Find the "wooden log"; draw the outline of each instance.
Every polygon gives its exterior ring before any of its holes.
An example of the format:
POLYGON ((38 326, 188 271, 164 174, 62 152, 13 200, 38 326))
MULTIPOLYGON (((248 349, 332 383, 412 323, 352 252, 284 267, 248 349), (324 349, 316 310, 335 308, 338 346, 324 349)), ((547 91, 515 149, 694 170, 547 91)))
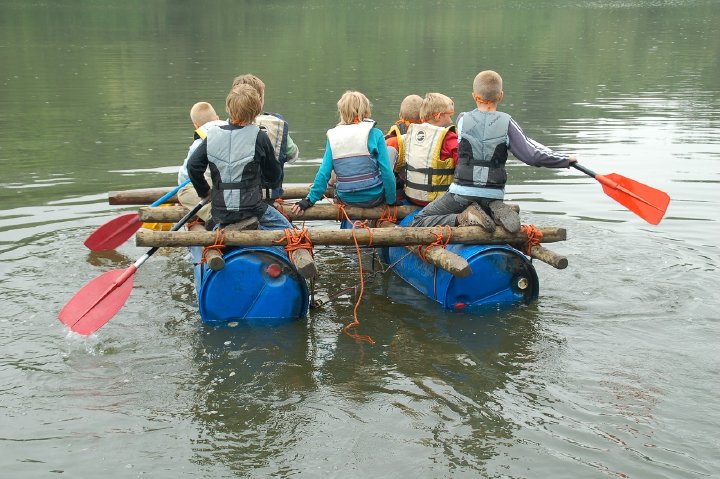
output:
MULTIPOLYGON (((336 220, 338 217, 338 210, 336 205, 328 204, 317 204, 306 210, 302 216, 295 215, 291 211, 291 205, 277 204, 278 209, 292 221, 297 220, 336 220)), ((141 220, 147 222, 166 223, 174 223, 184 216, 188 212, 183 206, 167 206, 165 207, 143 207, 139 209, 139 215, 141 220)), ((372 220, 381 218, 385 210, 383 207, 369 208, 365 208, 346 206, 345 210, 351 219, 365 219, 372 220)), ((405 206, 392 207, 391 212, 396 215, 398 219, 404 218, 421 207, 410 205, 405 206)), ((512 206, 519 210, 517 204, 512 206)))
POLYGON ((568 261, 566 257, 558 254, 548 249, 538 245, 531 248, 530 251, 530 256, 558 269, 565 269, 568 265, 568 261))
MULTIPOLYGON (((438 227, 399 227, 389 228, 355 229, 355 235, 360 246, 388 246, 424 245, 433 243, 438 227)), ((183 232, 140 230, 136 235, 136 245, 141 246, 168 246, 173 247, 199 245, 204 246, 215 243, 215 235, 211 232, 183 232)), ((451 238, 450 243, 475 244, 502 244, 523 245, 527 243, 527 236, 520 232, 512 234, 500 227, 493 233, 487 232, 480 227, 466 227, 449 228, 451 238)), ((252 231, 226 232, 225 243, 233 246, 274 245, 282 244, 285 234, 283 230, 260 230, 252 231)), ((340 230, 310 229, 308 233, 313 245, 354 245, 353 230, 340 230)), ((540 227, 543 242, 548 243, 566 240, 566 232, 565 228, 549 227, 540 227)), ((443 233, 448 234, 446 229, 443 233)))
MULTIPOLYGON (((217 249, 212 249, 204 251, 205 261, 209 268, 214 271, 218 271, 224 268, 225 262, 221 250, 217 249)), ((257 230, 259 224, 257 218, 253 217, 237 223, 229 225, 223 230, 227 231, 257 230)), ((190 231, 195 232, 207 232, 204 226, 199 224, 195 224, 189 228, 190 231)), ((213 232, 214 236, 217 233, 213 232)))
POLYGON ((313 257, 310 251, 303 249, 298 249, 289 253, 292 262, 301 275, 307 279, 312 280, 318 276, 318 270, 313 257))
MULTIPOLYGON (((152 203, 173 189, 173 187, 165 187, 163 188, 152 188, 117 191, 112 191, 108 193, 108 203, 111 205, 146 205, 152 203)), ((310 186, 292 184, 283 185, 283 199, 300 199, 304 198, 309 194, 310 186)), ((326 191, 326 196, 333 197, 335 193, 334 187, 329 187, 326 191)), ((173 196, 167 203, 178 203, 177 197, 173 196)), ((265 189, 262 196, 266 197, 265 189)))
MULTIPOLYGON (((164 188, 151 188, 117 191, 112 191, 108 193, 108 203, 111 205, 134 205, 151 204, 164 195, 171 191, 174 187, 168 187, 164 188)), ((176 195, 167 200, 167 203, 178 203, 177 197, 176 195)))
MULTIPOLYGON (((205 261, 209 268, 214 271, 218 271, 224 268, 225 262, 221 251, 215 249, 211 249, 204 252, 205 261)), ((195 232, 207 232, 204 226, 200 224, 193 224, 189 229, 190 231, 195 232)))
MULTIPOLYGON (((437 246, 428 247, 421 252, 421 246, 406 246, 407 249, 424 258, 427 262, 448 272, 457 277, 462 278, 468 276, 473 272, 467 260, 456 254, 441 247, 437 246)), ((391 223, 384 223, 379 228, 393 228, 398 226, 391 223)))

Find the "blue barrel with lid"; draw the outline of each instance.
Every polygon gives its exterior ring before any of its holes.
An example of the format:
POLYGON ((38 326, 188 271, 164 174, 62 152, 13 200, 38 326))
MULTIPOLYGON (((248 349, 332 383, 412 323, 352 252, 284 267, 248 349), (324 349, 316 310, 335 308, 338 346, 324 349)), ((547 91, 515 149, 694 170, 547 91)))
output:
MULTIPOLYGON (((452 244, 446 248, 467 260, 472 270, 470 276, 459 278, 422 260, 417 254, 411 253, 404 247, 388 247, 383 255, 389 265, 396 264, 393 269, 397 275, 424 295, 440 303, 444 308, 456 310, 475 309, 504 306, 531 302, 537 299, 539 292, 539 283, 536 271, 529 258, 519 251, 507 245, 476 245, 452 244)), ((402 220, 400 225, 405 226, 409 225, 414 214, 402 220)))
POLYGON ((289 260, 286 251, 281 247, 236 247, 224 254, 225 267, 217 272, 200 263, 202 248, 196 247, 190 248, 195 264, 195 276, 199 310, 203 322, 212 326, 223 326, 233 322, 243 322, 255 325, 265 324, 272 325, 281 324, 300 319, 306 316, 309 304, 309 294, 306 282, 289 260))

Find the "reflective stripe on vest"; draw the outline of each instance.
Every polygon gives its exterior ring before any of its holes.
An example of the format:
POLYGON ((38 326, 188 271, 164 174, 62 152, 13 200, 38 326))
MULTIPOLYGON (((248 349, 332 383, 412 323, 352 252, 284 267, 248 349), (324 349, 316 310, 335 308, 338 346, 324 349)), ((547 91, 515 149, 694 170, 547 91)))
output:
POLYGON ((461 137, 458 149, 458 165, 456 169, 454 183, 461 186, 468 186, 480 189, 488 188, 495 189, 504 189, 507 177, 505 169, 507 158, 508 127, 511 119, 510 115, 502 112, 482 112, 476 109, 471 112, 463 114, 461 137))
POLYGON ((262 128, 267 134, 271 141, 276 157, 281 164, 284 164, 286 160, 287 147, 288 127, 287 122, 278 115, 270 113, 264 113, 255 118, 254 124, 262 128))
POLYGON ((260 127, 253 125, 247 125, 242 128, 236 129, 215 128, 209 131, 207 139, 207 156, 213 170, 217 171, 219 178, 213 175, 212 201, 214 209, 229 211, 237 211, 255 207, 262 199, 260 187, 261 177, 259 167, 254 159, 256 142, 260 127))
POLYGON ((453 180, 455 165, 453 158, 440 158, 443 143, 448 131, 455 131, 455 126, 441 127, 423 123, 424 124, 411 124, 405 137, 405 168, 406 172, 405 187, 405 195, 412 199, 425 202, 433 201, 444 194, 448 189, 453 180))
POLYGON ((327 131, 327 136, 333 159, 333 168, 337 177, 336 190, 343 193, 358 192, 372 189, 383 183, 376 158, 373 158, 368 148, 368 142, 370 131, 375 127, 375 122, 371 120, 365 120, 356 124, 340 125, 327 131))

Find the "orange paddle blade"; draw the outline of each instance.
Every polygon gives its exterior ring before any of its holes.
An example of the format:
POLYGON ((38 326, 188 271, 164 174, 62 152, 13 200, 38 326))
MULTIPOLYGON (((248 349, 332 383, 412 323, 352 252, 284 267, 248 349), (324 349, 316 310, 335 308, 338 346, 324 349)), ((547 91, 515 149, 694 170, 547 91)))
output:
POLYGON ((644 184, 615 173, 605 175, 596 175, 596 179, 602 184, 603 189, 606 194, 651 224, 655 225, 659 224, 665 213, 670 202, 670 198, 668 194, 662 191, 644 184))

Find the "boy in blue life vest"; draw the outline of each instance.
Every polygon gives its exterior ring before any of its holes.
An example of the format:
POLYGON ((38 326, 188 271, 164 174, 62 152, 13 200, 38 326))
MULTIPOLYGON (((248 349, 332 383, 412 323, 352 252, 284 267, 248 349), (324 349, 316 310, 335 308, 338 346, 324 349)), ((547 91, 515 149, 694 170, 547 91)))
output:
MULTIPOLYGON (((195 150, 202 142, 206 138, 208 129, 213 126, 223 125, 227 125, 226 121, 220 120, 215 110, 211 104, 207 102, 197 102, 191 108, 190 113, 190 117, 194 127, 195 128, 193 142, 190 146, 186 157, 178 172, 178 185, 184 183, 189 177, 188 175, 187 164, 190 157, 195 150)), ((201 201, 192 184, 188 184, 179 190, 177 194, 179 203, 186 208, 191 209, 201 201)), ((208 203, 198 211, 197 216, 208 225, 211 216, 210 203, 208 203)), ((205 176, 207 181, 211 181, 210 175, 210 171, 206 169, 205 176)))
POLYGON ((498 73, 488 70, 479 73, 474 79, 472 96, 478 106, 474 111, 459 114, 457 123, 459 139, 458 164, 455 170, 454 179, 446 194, 428 205, 415 216, 411 226, 433 226, 438 225, 461 226, 480 226, 491 232, 495 230, 496 222, 512 233, 520 230, 520 220, 516 212, 503 202, 507 176, 505 166, 509 151, 520 161, 533 166, 555 168, 566 168, 577 160, 576 156, 557 153, 527 137, 519 126, 508 114, 497 111, 497 105, 503 97, 502 79, 498 73))
POLYGON ((420 115, 423 122, 419 124, 411 124, 403 138, 403 157, 397 160, 403 164, 403 176, 405 180, 404 193, 408 201, 419 206, 425 206, 445 193, 453 181, 453 176, 458 160, 458 136, 452 119, 455 113, 454 101, 441 93, 427 93, 421 104, 420 115))
MULTIPOLYGON (((274 199, 282 196, 282 180, 284 176, 284 165, 287 163, 292 163, 298 159, 299 155, 299 149, 290 136, 288 124, 280 114, 274 113, 263 112, 256 117, 253 123, 258 126, 266 132, 272 142, 276 157, 280 163, 283 170, 281 177, 280 185, 266 193, 269 199, 274 199)), ((252 74, 245 74, 235 77, 231 89, 241 84, 246 84, 254 87, 260 96, 263 107, 265 102, 265 84, 261 79, 252 74)))
POLYGON ((201 142, 190 156, 187 166, 189 177, 199 197, 204 199, 210 192, 212 201, 211 209, 212 219, 220 228, 251 217, 258 217, 260 229, 284 229, 292 227, 289 221, 277 210, 263 201, 262 192, 263 184, 273 188, 279 185, 282 173, 281 165, 276 159, 272 143, 266 133, 252 123, 262 110, 262 100, 256 90, 249 85, 242 84, 232 89, 226 99, 226 110, 229 116, 229 124, 212 127, 208 130, 206 139, 201 142), (207 183, 204 174, 209 167, 213 189, 207 183))
POLYGON ((369 118, 371 114, 370 103, 366 96, 356 91, 346 91, 337 103, 340 120, 339 125, 327 131, 327 142, 323 159, 308 196, 293 206, 292 212, 299 215, 323 197, 332 173, 337 174, 336 193, 339 200, 344 204, 362 207, 374 207, 386 204, 394 204, 396 200, 396 187, 392 164, 390 160, 382 131, 375 127, 375 122, 369 118))

